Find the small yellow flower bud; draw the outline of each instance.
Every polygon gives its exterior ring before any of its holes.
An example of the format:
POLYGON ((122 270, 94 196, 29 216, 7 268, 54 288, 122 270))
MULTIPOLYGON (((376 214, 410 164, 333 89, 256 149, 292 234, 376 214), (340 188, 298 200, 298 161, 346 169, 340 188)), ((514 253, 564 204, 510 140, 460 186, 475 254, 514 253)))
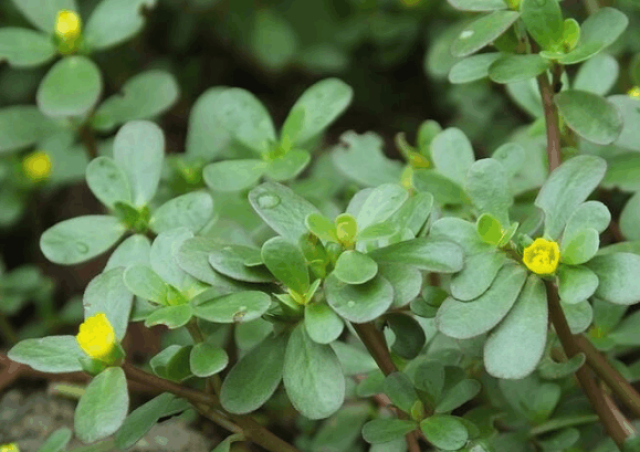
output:
POLYGON ((41 181, 46 179, 50 176, 52 164, 49 155, 42 151, 37 151, 28 155, 23 159, 22 164, 23 171, 27 178, 33 181, 41 181))
POLYGON ((8 444, 0 445, 0 452, 20 452, 20 451, 17 444, 15 443, 10 443, 8 444))
POLYGON ((64 54, 75 52, 77 49, 80 41, 81 33, 81 21, 80 17, 76 12, 69 10, 59 10, 57 16, 55 26, 55 34, 59 42, 59 51, 64 54))
POLYGON ((636 86, 632 87, 627 93, 629 97, 640 100, 640 87, 636 86))
POLYGON ((110 356, 116 347, 117 343, 115 333, 112 326, 104 313, 99 313, 86 319, 80 326, 78 335, 76 337, 78 343, 84 352, 92 358, 102 360, 110 356))
POLYGON ((55 29, 56 35, 63 40, 74 40, 81 34, 81 21, 79 16, 76 12, 69 10, 60 10, 57 14, 55 29))
POLYGON ((537 238, 533 243, 524 249, 523 263, 532 271, 537 274, 551 274, 555 272, 560 259, 560 252, 558 244, 556 242, 547 240, 542 238, 537 238))

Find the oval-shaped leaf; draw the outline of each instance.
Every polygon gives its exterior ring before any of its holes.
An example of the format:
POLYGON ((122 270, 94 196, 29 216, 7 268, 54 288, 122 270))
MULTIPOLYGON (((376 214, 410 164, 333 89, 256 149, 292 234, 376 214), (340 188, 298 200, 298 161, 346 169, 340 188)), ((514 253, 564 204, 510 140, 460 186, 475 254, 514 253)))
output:
POLYGON ((446 177, 462 186, 465 181, 467 173, 475 159, 472 146, 468 138, 460 129, 454 128, 448 128, 436 135, 430 144, 431 156, 434 165, 438 172, 446 177))
MULTIPOLYGON (((506 55, 494 62, 489 68, 489 76, 494 82, 503 84, 512 83, 528 80, 546 71, 550 66, 550 62, 536 54, 530 55, 506 55)), ((553 3, 557 4, 556 0, 545 0, 549 3, 553 3)))
POLYGON ((205 342, 196 344, 191 351, 190 360, 190 368, 192 373, 198 377, 205 378, 216 374, 226 368, 229 362, 229 358, 224 349, 205 342))
POLYGON ((526 272, 521 265, 503 265, 491 287, 481 296, 471 303, 460 302, 450 298, 446 299, 439 310, 436 319, 436 325, 443 334, 458 339, 468 339, 487 332, 497 325, 507 314, 515 302, 526 280, 526 272))
POLYGON ((34 67, 45 63, 55 56, 56 50, 50 36, 42 33, 27 29, 10 27, 3 27, 0 31, 0 61, 7 61, 11 66, 19 68, 24 67, 34 67))
POLYGON ((295 245, 281 237, 275 237, 264 243, 261 253, 263 262, 266 266, 277 279, 282 282, 290 289, 299 294, 303 295, 307 293, 310 284, 309 273, 304 256, 301 250, 295 245))
POLYGON ((86 261, 104 252, 114 245, 122 237, 126 229, 118 218, 106 215, 90 215, 69 219, 55 225, 43 233, 40 239, 40 247, 46 258, 52 262, 65 265, 71 265, 86 261))
POLYGON ((129 398, 126 378, 123 370, 119 367, 109 367, 92 380, 83 394, 76 408, 74 420, 74 426, 77 438, 86 443, 91 443, 109 436, 117 431, 125 420, 129 406, 129 398))
POLYGON ((372 251, 368 255, 380 264, 405 264, 410 265, 422 270, 443 273, 453 273, 462 269, 463 265, 463 256, 462 249, 453 242, 440 241, 424 238, 419 238, 405 241, 372 251))
POLYGON ((63 9, 77 11, 76 0, 51 0, 44 3, 40 0, 12 0, 15 7, 35 26, 48 33, 52 34, 54 30, 57 13, 63 9))
POLYGON ((169 306, 165 306, 155 310, 145 318, 145 327, 149 328, 156 325, 164 325, 170 329, 176 329, 184 326, 192 319, 193 313, 192 307, 188 304, 180 304, 182 305, 169 306))
POLYGON ((149 222, 149 226, 156 234, 174 229, 184 227, 195 234, 202 229, 213 216, 214 208, 213 200, 209 194, 204 192, 199 191, 185 194, 171 199, 161 206, 153 214, 149 222))
POLYGON ((595 295, 605 300, 615 304, 629 305, 637 303, 640 299, 640 278, 636 278, 640 271, 640 256, 635 254, 627 253, 614 253, 606 255, 597 256, 588 262, 587 266, 596 273, 599 279, 599 284, 597 289, 595 295))
POLYGON ((203 177, 205 182, 211 189, 225 192, 230 191, 240 191, 251 187, 257 183, 263 175, 265 171, 265 164, 262 160, 252 159, 241 159, 237 160, 226 160, 210 164, 205 167, 203 171, 203 177))
POLYGON ((227 410, 236 414, 245 414, 260 408, 274 393, 282 378, 285 356, 286 336, 280 336, 267 338, 248 353, 230 370, 223 383, 220 396, 222 406, 227 410))
POLYGON ((468 432, 463 422, 453 416, 443 415, 436 415, 423 420, 420 424, 421 429, 429 442, 435 446, 444 450, 457 450, 463 447, 466 443, 469 437, 468 432))
POLYGON ((344 402, 346 384, 341 365, 333 349, 329 346, 316 343, 309 337, 303 325, 299 325, 292 333, 287 346, 284 364, 283 378, 286 391, 294 407, 302 414, 311 419, 322 419, 328 417, 339 409, 344 402))
POLYGON ((342 253, 335 264, 335 268, 333 273, 337 279, 346 284, 362 284, 374 278, 378 272, 378 265, 375 261, 365 254, 356 251, 350 250, 342 253))
POLYGON ((399 438, 401 439, 409 433, 417 429, 418 425, 415 421, 395 419, 376 419, 365 424, 362 431, 363 438, 369 443, 374 444, 387 443, 399 438))
MULTIPOLYGON (((263 266, 246 266, 247 259, 261 259, 260 254, 260 250, 240 245, 228 245, 224 246, 218 245, 216 248, 211 250, 208 257, 209 264, 218 272, 229 277, 240 281, 253 282, 269 282, 274 279, 271 273, 263 266)), ((211 279, 202 269, 197 272, 204 278, 211 279)))
POLYGON ((28 105, 28 106, 18 105, 0 109, 0 153, 16 150, 30 146, 42 139, 56 132, 59 126, 52 120, 43 115, 35 106, 28 105))
POLYGON ((304 323, 310 338, 316 342, 322 344, 328 344, 336 340, 342 333, 344 329, 344 323, 340 317, 324 302, 309 303, 305 307, 305 314, 304 323))
POLYGON ((596 290, 599 283, 599 279, 595 273, 585 266, 575 266, 561 265, 558 269, 557 273, 559 294, 562 301, 569 304, 575 304, 588 299, 593 295, 596 290))
POLYGON ((460 57, 469 55, 476 52, 496 39, 501 35, 520 17, 520 13, 515 11, 496 11, 474 21, 463 29, 460 33, 458 37, 453 43, 451 47, 451 53, 456 56, 460 57))
POLYGON ((378 276, 366 283, 358 285, 351 285, 340 282, 335 275, 331 274, 325 281, 325 289, 328 303, 333 309, 345 319, 355 323, 364 323, 372 320, 378 317, 388 309, 393 301, 393 288, 384 278, 378 276))
POLYGON ((90 48, 94 50, 102 50, 120 44, 136 34, 142 29, 145 20, 144 9, 155 6, 157 0, 104 0, 97 5, 87 23, 84 34, 84 38, 90 48))
POLYGON ((496 378, 509 379, 521 379, 533 372, 541 359, 546 345, 548 318, 546 292, 542 281, 537 275, 531 275, 528 280, 514 307, 500 324, 491 334, 485 343, 484 352, 484 362, 488 373, 496 378))
POLYGON ((541 47, 546 50, 555 50, 562 40, 564 29, 564 24, 562 14, 559 3, 554 0, 523 0, 521 5, 522 19, 526 27, 526 30, 541 47))
POLYGON ((61 373, 83 371, 79 359, 87 357, 80 348, 74 336, 48 336, 40 339, 27 339, 20 342, 11 349, 8 353, 9 359, 18 363, 25 364, 38 371, 50 373, 61 373))
POLYGON ((164 136, 162 131, 156 124, 146 121, 131 121, 123 126, 117 133, 113 146, 114 160, 127 176, 131 188, 134 205, 138 207, 144 206, 154 197, 160 178, 164 157, 164 136))
MULTIPOLYGON (((455 64, 451 69, 448 77, 451 84, 458 84, 468 83, 488 77, 489 73, 489 66, 503 55, 499 53, 483 53, 485 54, 473 55, 468 57, 455 64)), ((498 0, 499 2, 504 3, 504 0, 498 0)))
POLYGON ((545 214, 545 234, 554 239, 559 237, 567 221, 579 205, 583 203, 604 177, 606 170, 606 162, 601 158, 594 156, 581 155, 568 160, 553 172, 542 187, 535 201, 535 205, 543 210, 545 214))
POLYGON ((480 296, 489 289, 499 271, 508 259, 504 253, 492 251, 491 252, 478 254, 471 256, 466 259, 465 266, 461 271, 452 277, 450 286, 451 294, 454 298, 463 301, 470 301, 480 296))
MULTIPOLYGON (((265 293, 257 291, 250 291, 234 293, 210 299, 209 290, 200 295, 193 301, 194 305, 194 312, 197 317, 216 323, 234 323, 247 322, 258 318, 267 311, 271 303, 271 299, 269 295, 265 293)), ((219 293, 215 289, 214 294, 219 293)))
POLYGON ((587 262, 597 253, 599 246, 599 234, 595 229, 587 228, 573 235, 570 241, 567 244, 564 240, 561 248, 561 261, 570 265, 578 265, 587 262))
POLYGON ((435 412, 439 414, 451 412, 474 398, 480 393, 482 386, 477 380, 469 379, 464 379, 459 382, 448 389, 442 398, 438 403, 436 407, 435 412))
POLYGON ((37 452, 61 452, 65 450, 73 435, 72 431, 67 428, 60 428, 51 434, 47 439, 40 447, 37 452))
POLYGON ((100 313, 104 313, 114 329, 117 338, 121 340, 124 338, 129 321, 133 300, 133 296, 128 289, 123 280, 124 267, 118 267, 102 273, 95 277, 89 284, 85 290, 83 298, 84 316, 88 318, 100 313))
POLYGON ((123 451, 133 446, 148 433, 151 429, 165 413, 170 404, 175 398, 174 394, 167 393, 163 393, 137 408, 129 414, 115 436, 115 442, 117 447, 123 451))
POLYGON ((102 90, 102 77, 98 68, 92 61, 85 57, 79 56, 70 56, 59 61, 52 67, 42 81, 37 92, 36 99, 38 107, 45 115, 56 117, 81 116, 88 112, 97 102, 102 90))
POLYGON ((86 170, 86 175, 87 183, 93 194, 106 206, 113 209, 116 202, 122 202, 131 203, 132 199, 128 180, 122 169, 109 157, 98 157, 90 162, 86 170))
POLYGON ((620 136, 623 126, 622 117, 616 107, 601 96, 586 91, 572 90, 567 90, 555 95, 555 102, 561 115, 569 127, 582 137, 594 143, 603 145, 612 143, 620 136))

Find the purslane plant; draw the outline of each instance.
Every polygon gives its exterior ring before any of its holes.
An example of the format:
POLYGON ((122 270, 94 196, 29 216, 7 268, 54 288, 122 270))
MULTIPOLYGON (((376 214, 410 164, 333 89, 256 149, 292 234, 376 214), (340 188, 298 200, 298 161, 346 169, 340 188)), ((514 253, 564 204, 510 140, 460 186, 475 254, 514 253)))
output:
MULTIPOLYGON (((214 451, 228 451, 232 442, 251 441, 272 452, 332 450, 331 438, 341 438, 343 451, 363 449, 352 429, 359 430, 373 452, 417 452, 427 447, 441 451, 564 450, 638 450, 638 437, 616 402, 640 416, 640 396, 627 381, 640 378, 640 372, 616 359, 626 346, 637 346, 638 315, 624 317, 627 307, 640 301, 640 256, 633 242, 600 247, 600 235, 610 226, 611 214, 604 204, 589 197, 607 180, 607 145, 618 141, 627 125, 616 104, 599 94, 574 88, 563 66, 587 61, 610 45, 626 27, 626 16, 613 8, 601 8, 582 24, 563 17, 557 1, 450 0, 457 9, 490 12, 463 28, 451 47, 454 54, 465 57, 493 43, 500 52, 469 56, 452 68, 450 78, 460 82, 488 77, 498 83, 538 82, 531 103, 542 111, 546 140, 543 146, 541 121, 495 150, 490 158, 478 159, 464 132, 428 121, 420 127, 414 147, 402 135, 396 140, 406 165, 387 159, 376 134, 347 132, 329 154, 319 155, 308 176, 301 177, 319 143, 319 136, 350 102, 351 88, 334 78, 313 85, 294 104, 278 136, 266 110, 251 93, 237 88, 213 88, 194 106, 182 170, 186 184, 175 184, 169 166, 162 129, 146 119, 163 108, 139 109, 125 97, 106 101, 76 132, 89 128, 108 131, 123 123, 112 145, 86 166, 86 185, 110 213, 68 219, 49 228, 40 239, 41 252, 52 262, 69 265, 84 262, 116 246, 103 271, 88 284, 82 301, 85 320, 76 334, 23 340, 10 350, 8 359, 48 373, 85 372, 93 377, 76 406, 74 432, 80 440, 128 450, 161 419, 192 408, 231 433, 214 451), (166 326, 164 349, 141 366, 132 362, 121 345, 131 322, 166 326), (275 412, 291 405, 300 415, 300 438, 286 442, 253 419, 253 411, 275 412), (131 411, 127 380, 144 383, 158 390, 159 395, 131 411), (539 181, 521 176, 546 158, 549 173, 539 181), (313 422, 330 417, 316 432, 313 422), (372 396, 381 407, 361 403, 372 396), (593 425, 603 424, 606 436, 593 425)), ((91 18, 81 39, 78 17, 64 9, 57 14, 57 34, 66 49, 90 40, 91 18)), ((24 160, 24 170, 34 181, 44 176, 52 163, 36 153, 24 160)), ((64 106, 64 116, 85 116, 97 101, 81 96, 64 106)), ((626 207, 626 230, 634 212, 626 207)))

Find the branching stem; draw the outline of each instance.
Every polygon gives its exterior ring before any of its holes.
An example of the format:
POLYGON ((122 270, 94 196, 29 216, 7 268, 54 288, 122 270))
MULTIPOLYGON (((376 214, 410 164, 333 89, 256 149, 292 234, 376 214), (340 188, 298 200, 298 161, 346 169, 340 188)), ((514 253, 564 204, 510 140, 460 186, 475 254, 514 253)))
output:
MULTIPOLYGON (((588 366, 582 366, 576 373, 577 378, 594 411, 595 411, 608 434, 614 441, 621 450, 628 436, 628 430, 620 418, 620 413, 614 413, 609 404, 605 399, 604 394, 596 382, 588 366)), ((564 313, 561 308, 557 290, 553 283, 545 280, 550 318, 568 358, 578 355, 581 351, 576 342, 575 338, 571 332, 564 313)))

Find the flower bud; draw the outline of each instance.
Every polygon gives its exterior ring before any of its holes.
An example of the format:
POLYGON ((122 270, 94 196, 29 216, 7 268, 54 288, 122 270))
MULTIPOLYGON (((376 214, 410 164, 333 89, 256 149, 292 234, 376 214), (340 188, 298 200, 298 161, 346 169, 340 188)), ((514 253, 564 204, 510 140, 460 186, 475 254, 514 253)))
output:
POLYGON ((51 160, 48 154, 42 151, 34 151, 23 159, 22 164, 23 171, 26 177, 33 181, 38 182, 47 179, 51 173, 51 160))
POLYGON ((79 332, 76 339, 82 350, 89 356, 94 359, 107 362, 111 362, 115 352, 118 348, 117 340, 112 326, 104 313, 99 313, 88 318, 80 325, 79 332))
POLYGON ((79 46, 81 35, 81 20, 79 15, 75 11, 67 10, 60 10, 57 14, 55 26, 55 35, 59 43, 59 51, 64 54, 73 52, 77 50, 79 46))
POLYGON ((533 243, 524 249, 523 262, 531 271, 537 274, 554 274, 560 259, 560 252, 558 244, 556 242, 547 240, 542 238, 537 238, 533 243))

